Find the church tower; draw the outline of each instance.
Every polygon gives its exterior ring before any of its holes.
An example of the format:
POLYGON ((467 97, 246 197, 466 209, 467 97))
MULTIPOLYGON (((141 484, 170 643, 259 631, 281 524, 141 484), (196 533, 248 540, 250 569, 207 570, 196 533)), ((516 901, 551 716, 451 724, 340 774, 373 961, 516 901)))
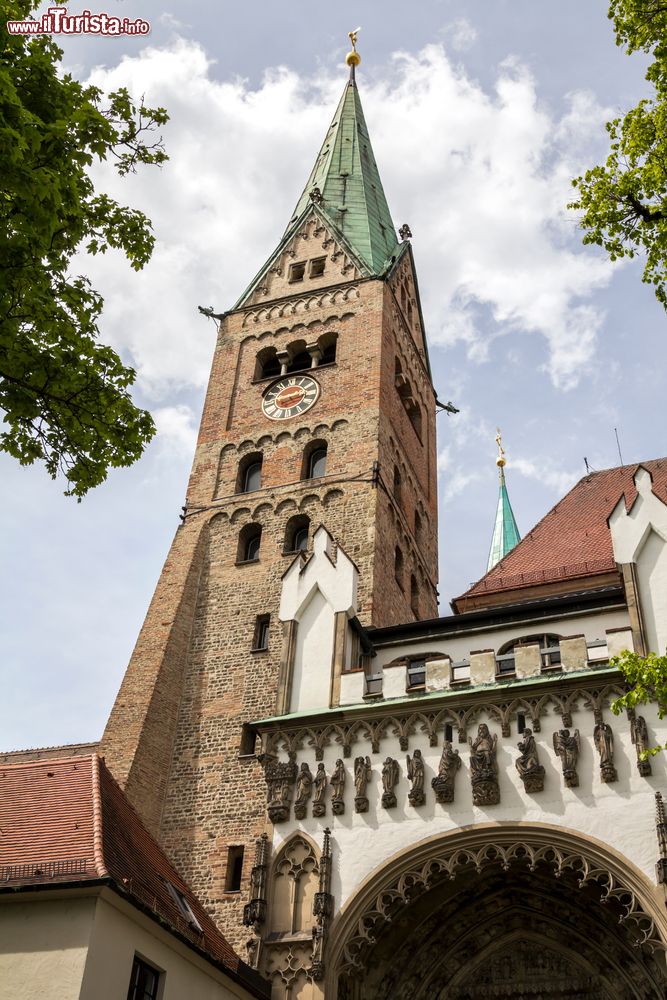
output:
MULTIPOLYGON (((265 788, 249 722, 290 710, 284 675, 291 643, 290 626, 279 619, 281 579, 295 558, 308 557, 315 530, 322 524, 359 569, 358 618, 365 625, 378 627, 437 615, 435 391, 432 384, 409 231, 404 225, 398 241, 375 161, 355 79, 356 51, 348 56, 351 73, 310 176, 280 243, 234 306, 221 317, 182 526, 179 526, 101 743, 101 753, 149 828, 234 942, 242 941, 241 913, 252 860, 250 846, 266 827, 265 788)), ((348 649, 347 662, 361 653, 348 649)), ((332 684, 332 708, 338 696, 332 684)))

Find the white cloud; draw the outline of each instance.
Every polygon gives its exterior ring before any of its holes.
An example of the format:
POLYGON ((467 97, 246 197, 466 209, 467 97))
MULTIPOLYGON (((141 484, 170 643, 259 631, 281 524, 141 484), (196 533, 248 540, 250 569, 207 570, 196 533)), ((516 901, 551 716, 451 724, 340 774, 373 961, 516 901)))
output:
POLYGON ((464 17, 460 17, 444 26, 439 33, 445 41, 449 43, 454 50, 462 52, 470 48, 477 39, 478 35, 477 31, 468 19, 464 17))
POLYGON ((163 451, 189 456, 193 453, 196 444, 197 430, 194 414, 190 407, 183 405, 161 407, 153 410, 153 416, 157 429, 157 440, 163 451))
MULTIPOLYGON (((543 337, 546 370, 555 386, 572 388, 590 365, 603 316, 591 296, 610 279, 610 264, 581 246, 574 220, 564 207, 571 195, 569 180, 591 157, 590 136, 607 115, 589 94, 572 94, 565 114, 558 119, 539 103, 533 78, 515 59, 501 65, 492 95, 450 62, 442 46, 431 45, 416 55, 398 54, 390 78, 360 82, 366 114, 395 222, 411 222, 431 342, 445 346, 463 342, 472 361, 485 362, 493 338, 519 332, 543 337), (495 322, 492 334, 479 319, 490 315, 495 322)), ((221 82, 211 77, 211 62, 200 44, 179 39, 163 49, 148 48, 111 69, 96 68, 90 80, 106 90, 125 85, 152 104, 164 104, 172 117, 164 135, 171 159, 161 171, 147 168, 121 182, 107 165, 96 169, 102 186, 124 202, 142 208, 152 220, 158 240, 155 255, 145 271, 135 276, 119 253, 82 264, 106 298, 102 334, 133 359, 143 392, 159 402, 175 387, 200 386, 207 380, 214 328, 196 313, 198 303, 228 309, 277 243, 308 174, 341 90, 341 77, 322 74, 305 79, 282 67, 269 71, 255 90, 242 80, 221 82)))
POLYGON ((582 476, 582 470, 575 471, 559 468, 549 459, 541 458, 537 460, 517 457, 509 459, 507 467, 513 472, 517 472, 527 478, 534 480, 547 487, 559 496, 564 495, 582 476))

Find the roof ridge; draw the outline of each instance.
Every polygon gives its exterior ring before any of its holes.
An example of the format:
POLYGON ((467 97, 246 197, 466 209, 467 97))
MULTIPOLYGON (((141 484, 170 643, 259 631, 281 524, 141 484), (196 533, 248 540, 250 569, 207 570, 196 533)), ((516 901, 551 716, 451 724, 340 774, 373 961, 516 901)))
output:
POLYGON ((94 751, 89 754, 81 754, 68 757, 43 758, 35 760, 25 760, 13 762, 10 761, 6 762, 0 761, 0 770, 8 769, 33 768, 45 765, 53 766, 62 765, 75 762, 80 763, 89 759, 97 753, 94 751))
POLYGON ((103 842, 103 814, 100 781, 100 755, 95 751, 91 756, 91 778, 93 813, 93 854, 96 871, 99 877, 104 877, 110 876, 104 859, 103 842))

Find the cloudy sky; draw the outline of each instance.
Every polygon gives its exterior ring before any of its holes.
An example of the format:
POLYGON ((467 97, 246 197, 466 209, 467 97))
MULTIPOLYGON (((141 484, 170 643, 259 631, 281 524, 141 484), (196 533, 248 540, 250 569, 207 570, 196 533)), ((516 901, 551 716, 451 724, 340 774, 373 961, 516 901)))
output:
POLYGON ((494 434, 501 426, 508 454, 508 485, 519 527, 524 534, 584 472, 584 456, 595 470, 618 464, 616 427, 625 463, 665 454, 665 316, 635 265, 613 266, 596 250, 582 246, 576 218, 568 209, 570 179, 605 154, 604 122, 645 93, 642 59, 616 49, 603 0, 423 0, 418 4, 340 1, 335 5, 195 2, 171 7, 143 0, 112 0, 84 7, 149 20, 152 33, 140 39, 69 37, 64 45, 68 69, 108 90, 122 85, 169 110, 171 119, 164 131, 170 162, 122 181, 96 168, 99 186, 151 216, 158 241, 153 259, 139 276, 117 255, 76 262, 106 298, 101 332, 138 371, 136 400, 153 411, 160 433, 138 465, 115 473, 79 505, 37 467, 24 470, 2 456, 2 699, 0 747, 8 749, 96 739, 103 728, 175 529, 183 500, 214 340, 214 324, 197 314, 197 304, 227 309, 275 246, 302 190, 344 84, 347 31, 361 24, 359 85, 370 133, 394 221, 411 225, 437 394, 461 407, 459 416, 439 416, 441 610, 485 570, 497 495, 494 434))

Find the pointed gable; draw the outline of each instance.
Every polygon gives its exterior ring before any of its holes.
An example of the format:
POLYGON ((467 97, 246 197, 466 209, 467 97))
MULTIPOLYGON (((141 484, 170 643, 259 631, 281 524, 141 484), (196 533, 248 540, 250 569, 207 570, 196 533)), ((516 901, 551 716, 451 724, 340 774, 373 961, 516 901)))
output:
POLYGON ((234 308, 270 301, 289 295, 300 294, 310 294, 324 288, 370 276, 370 271, 345 238, 317 206, 309 204, 301 215, 296 226, 287 234, 239 299, 234 308), (293 271, 300 266, 298 276, 293 271))

